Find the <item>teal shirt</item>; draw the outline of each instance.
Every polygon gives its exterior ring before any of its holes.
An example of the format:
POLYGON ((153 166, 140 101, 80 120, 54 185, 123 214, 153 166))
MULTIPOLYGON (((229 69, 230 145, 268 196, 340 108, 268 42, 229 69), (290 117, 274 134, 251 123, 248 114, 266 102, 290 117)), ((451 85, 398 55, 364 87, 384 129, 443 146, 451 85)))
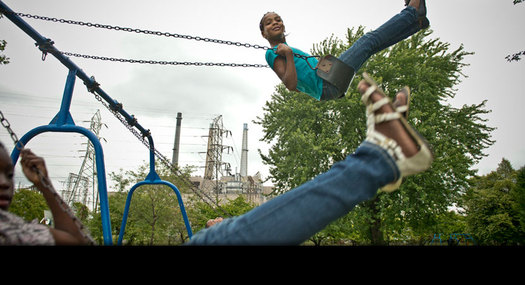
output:
MULTIPOLYGON (((318 100, 320 100, 322 94, 323 88, 323 80, 317 76, 316 71, 311 68, 308 64, 305 59, 295 57, 294 59, 298 81, 297 85, 297 89, 302 92, 305 93, 318 100)), ((266 53, 265 57, 268 64, 273 70, 274 64, 275 59, 280 55, 275 54, 275 50, 269 49, 266 53)), ((313 68, 317 65, 318 61, 315 57, 312 57, 307 60, 313 68)), ((310 55, 298 49, 291 47, 293 52, 301 55, 310 56, 310 55)))

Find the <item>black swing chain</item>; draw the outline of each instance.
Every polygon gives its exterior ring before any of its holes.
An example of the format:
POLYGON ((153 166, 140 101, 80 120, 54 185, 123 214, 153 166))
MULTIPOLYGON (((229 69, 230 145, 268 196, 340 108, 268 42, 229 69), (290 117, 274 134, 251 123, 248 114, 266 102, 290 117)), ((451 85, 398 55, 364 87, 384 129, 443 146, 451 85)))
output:
MULTIPOLYGON (((230 45, 241 47, 261 49, 268 50, 269 48, 265 46, 255 45, 244 43, 203 37, 156 31, 132 28, 101 24, 56 18, 23 13, 13 12, 13 14, 23 17, 41 20, 69 24, 119 31, 132 32, 141 34, 170 37, 191 40, 230 45)), ((233 63, 193 62, 166 61, 144 60, 130 59, 126 59, 110 57, 89 55, 67 52, 61 52, 62 54, 76 57, 110 61, 117 62, 148 64, 198 66, 208 66, 231 67, 243 67, 266 68, 270 66, 261 64, 233 63)), ((43 55, 43 60, 45 59, 45 55, 43 55)))
POLYGON ((203 37, 187 35, 183 35, 175 33, 164 32, 140 29, 136 28, 123 27, 110 25, 93 23, 80 21, 70 20, 44 16, 35 15, 23 13, 13 12, 18 16, 54 22, 76 25, 98 28, 119 31, 132 32, 140 34, 144 34, 151 35, 178 38, 190 40, 201 41, 220 44, 232 45, 242 47, 260 49, 267 50, 271 48, 267 48, 269 47, 254 44, 244 43, 225 40, 215 39, 203 37))
POLYGON ((127 63, 152 64, 150 65, 173 65, 196 66, 208 66, 231 67, 244 67, 265 68, 270 67, 267 65, 260 64, 236 63, 231 63, 197 62, 190 62, 168 61, 144 60, 131 59, 127 59, 111 57, 88 55, 76 53, 66 52, 60 52, 65 55, 82 58, 99 60, 116 62, 127 63))
MULTIPOLYGON (((94 23, 56 18, 23 13, 14 12, 17 16, 47 21, 75 25, 119 31, 131 32, 141 34, 169 37, 191 40, 242 47, 266 50, 275 50, 275 48, 253 44, 224 40, 203 37, 156 31, 125 27, 94 23)), ((234 63, 190 62, 168 61, 143 60, 131 59, 126 59, 111 57, 89 55, 67 52, 61 52, 62 54, 82 58, 101 60, 116 62, 147 64, 172 65, 199 66, 242 67, 269 68, 269 65, 260 64, 234 63)), ((312 67, 308 59, 314 57, 320 57, 315 55, 309 56, 294 53, 295 57, 303 59, 307 62, 311 69, 317 69, 312 67)), ((43 60, 46 58, 43 54, 43 60)))
POLYGON ((23 147, 22 143, 20 142, 16 134, 11 128, 11 126, 9 122, 5 117, 1 111, 0 112, 0 122, 2 126, 6 129, 14 143, 17 148, 17 149, 21 150, 23 147), (21 147, 20 149, 19 145, 20 143, 21 147))
MULTIPOLYGON (((47 177, 45 177, 41 171, 37 167, 33 167, 33 171, 35 171, 43 187, 45 187, 52 194, 54 198, 61 210, 67 214, 72 220, 79 230, 84 240, 90 245, 94 245, 94 241, 89 234, 85 233, 85 228, 81 221, 75 216, 72 210, 65 202, 56 191, 47 177)), ((0 110, 0 121, 2 125, 7 131, 10 135, 17 149, 21 150, 25 147, 22 142, 19 141, 16 133, 12 130, 9 122, 0 110)))

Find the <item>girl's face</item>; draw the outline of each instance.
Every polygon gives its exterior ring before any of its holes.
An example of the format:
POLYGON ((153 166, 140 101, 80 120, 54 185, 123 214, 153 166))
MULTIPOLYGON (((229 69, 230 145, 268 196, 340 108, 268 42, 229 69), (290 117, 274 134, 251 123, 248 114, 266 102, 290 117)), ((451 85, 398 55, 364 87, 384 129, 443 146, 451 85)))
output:
POLYGON ((14 166, 10 157, 7 152, 5 148, 0 145, 0 209, 7 211, 11 203, 13 197, 14 189, 14 166))
POLYGON ((271 12, 266 14, 262 20, 262 36, 271 42, 284 42, 285 27, 283 23, 282 18, 276 13, 271 12))

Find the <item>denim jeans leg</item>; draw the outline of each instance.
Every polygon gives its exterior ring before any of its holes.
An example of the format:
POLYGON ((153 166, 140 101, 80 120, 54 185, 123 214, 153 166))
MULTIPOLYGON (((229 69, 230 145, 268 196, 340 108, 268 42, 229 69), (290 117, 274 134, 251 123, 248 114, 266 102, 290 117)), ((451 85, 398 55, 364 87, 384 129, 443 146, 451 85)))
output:
POLYGON ((408 6, 377 29, 366 34, 359 39, 346 51, 341 54, 340 59, 353 68, 356 72, 372 55, 401 41, 407 38, 420 30, 417 20, 417 12, 414 7, 408 6))
POLYGON ((292 190, 269 201, 243 215, 228 219, 207 229, 197 232, 188 243, 188 245, 298 245, 305 241, 317 232, 323 229, 331 222, 343 216, 353 209, 358 203, 368 200, 375 196, 379 188, 397 179, 400 174, 392 157, 381 148, 376 145, 364 141, 354 154, 349 155, 345 160, 337 163, 328 171, 292 190))

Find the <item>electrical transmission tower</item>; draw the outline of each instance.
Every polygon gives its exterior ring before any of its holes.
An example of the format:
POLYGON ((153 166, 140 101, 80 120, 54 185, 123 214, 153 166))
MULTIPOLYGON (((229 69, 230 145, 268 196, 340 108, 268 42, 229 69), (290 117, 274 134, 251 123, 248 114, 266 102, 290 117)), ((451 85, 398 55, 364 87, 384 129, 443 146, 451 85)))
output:
MULTIPOLYGON (((94 148, 91 142, 87 139, 87 146, 82 164, 78 173, 79 174, 70 173, 67 182, 67 188, 63 196, 70 207, 76 202, 79 202, 88 207, 88 209, 94 213, 97 213, 98 200, 97 181, 97 177, 95 159, 95 153, 94 148)), ((104 125, 101 121, 100 111, 98 109, 97 111, 90 120, 90 130, 100 139, 99 135, 101 127, 104 125)))
POLYGON ((219 181, 220 177, 224 176, 224 172, 226 171, 228 175, 231 175, 231 165, 222 161, 222 155, 225 150, 229 152, 234 149, 230 146, 223 145, 223 137, 226 136, 231 135, 231 131, 227 130, 224 130, 223 126, 222 115, 220 115, 214 119, 210 125, 208 139, 204 177, 201 189, 210 191, 213 190, 217 194, 221 193, 221 189, 219 181))

